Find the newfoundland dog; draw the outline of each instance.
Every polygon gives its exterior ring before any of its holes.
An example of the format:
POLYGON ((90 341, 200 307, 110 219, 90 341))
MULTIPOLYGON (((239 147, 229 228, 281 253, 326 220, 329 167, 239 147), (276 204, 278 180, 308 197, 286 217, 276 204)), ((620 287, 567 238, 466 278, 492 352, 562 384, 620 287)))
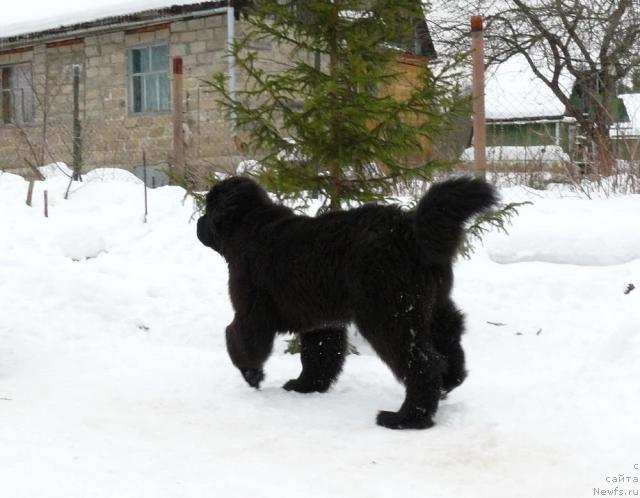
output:
POLYGON ((264 377, 263 366, 270 354, 276 333, 300 333, 302 370, 299 377, 286 382, 284 389, 303 393, 327 391, 338 376, 345 360, 347 341, 346 326, 352 322, 406 389, 406 397, 398 412, 380 411, 376 419, 380 426, 397 429, 430 427, 441 397, 462 383, 466 375, 460 339, 464 329, 463 317, 450 298, 453 281, 452 262, 463 239, 464 223, 474 215, 494 205, 498 201, 494 189, 484 181, 466 177, 448 180, 432 186, 413 211, 406 211, 394 206, 368 205, 347 211, 331 212, 315 217, 295 215, 290 208, 274 203, 255 181, 242 177, 233 177, 216 184, 207 195, 206 212, 196 223, 199 241, 224 256, 229 267, 229 291, 235 317, 225 330, 229 356, 250 386, 258 388, 264 377))

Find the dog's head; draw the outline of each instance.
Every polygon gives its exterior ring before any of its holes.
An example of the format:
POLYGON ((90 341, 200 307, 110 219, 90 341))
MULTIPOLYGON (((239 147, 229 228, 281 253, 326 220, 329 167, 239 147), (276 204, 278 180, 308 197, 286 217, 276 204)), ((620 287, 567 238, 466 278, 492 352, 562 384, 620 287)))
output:
POLYGON ((197 235, 202 244, 222 253, 222 247, 226 238, 233 234, 248 214, 271 203, 267 193, 254 181, 245 177, 231 177, 215 185, 208 193, 206 199, 206 210, 204 215, 199 218, 197 225, 197 235))

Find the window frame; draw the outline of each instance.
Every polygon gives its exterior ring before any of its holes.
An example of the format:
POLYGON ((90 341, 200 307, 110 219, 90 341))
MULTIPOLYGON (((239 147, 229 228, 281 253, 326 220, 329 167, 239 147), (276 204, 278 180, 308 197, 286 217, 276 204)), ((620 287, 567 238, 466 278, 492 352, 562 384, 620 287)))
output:
POLYGON ((33 64, 31 61, 0 65, 0 126, 25 126, 34 125, 36 121, 35 116, 35 94, 33 86, 33 64), (17 75, 17 70, 21 67, 28 67, 28 81, 26 85, 21 85, 16 81, 17 75), (15 101, 15 92, 20 91, 22 92, 20 112, 16 112, 18 108, 15 101), (9 119, 6 120, 4 105, 5 97, 8 93, 9 97, 9 119), (4 82, 5 78, 2 75, 8 70, 10 73, 8 80, 14 84, 6 87, 4 82), (25 91, 29 93, 29 97, 25 99, 25 91), (31 107, 27 110, 26 103, 31 107))
MULTIPOLYGON (((156 42, 140 44, 126 48, 127 86, 128 92, 127 99, 127 111, 129 116, 133 117, 149 115, 157 115, 168 114, 172 112, 172 94, 170 65, 171 67, 170 46, 168 41, 160 41, 156 42), (166 73, 167 79, 167 109, 149 110, 145 109, 145 105, 147 97, 146 87, 144 87, 145 76, 152 75, 161 75, 166 73), (151 70, 152 58, 152 49, 155 47, 166 47, 167 55, 167 65, 166 69, 160 70, 151 70), (149 70, 142 72, 134 72, 133 67, 133 52, 138 51, 143 49, 147 51, 149 64, 149 70), (134 84, 134 77, 140 77, 143 87, 141 90, 142 96, 142 110, 138 111, 134 110, 135 103, 134 84)), ((158 97, 158 102, 160 107, 160 79, 158 78, 158 84, 156 89, 158 97)))

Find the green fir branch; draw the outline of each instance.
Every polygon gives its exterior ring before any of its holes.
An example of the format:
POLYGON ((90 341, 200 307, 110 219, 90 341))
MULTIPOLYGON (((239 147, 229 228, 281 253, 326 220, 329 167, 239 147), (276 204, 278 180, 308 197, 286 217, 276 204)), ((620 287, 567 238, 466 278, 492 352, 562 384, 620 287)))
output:
POLYGON ((485 211, 476 217, 474 221, 465 231, 465 239, 459 250, 460 255, 465 259, 469 259, 473 253, 475 244, 482 241, 484 236, 491 231, 496 230, 503 233, 508 234, 507 227, 512 224, 513 220, 519 213, 518 208, 527 205, 532 205, 532 202, 528 202, 511 203, 504 205, 498 209, 485 211))

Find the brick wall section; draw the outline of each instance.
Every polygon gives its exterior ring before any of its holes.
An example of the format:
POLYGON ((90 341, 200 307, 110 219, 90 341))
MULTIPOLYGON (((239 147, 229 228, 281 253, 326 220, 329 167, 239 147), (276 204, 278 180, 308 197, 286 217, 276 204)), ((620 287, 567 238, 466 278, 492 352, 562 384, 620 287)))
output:
POLYGON ((170 57, 182 56, 184 65, 184 99, 187 166, 196 169, 231 170, 241 158, 228 124, 216 107, 213 94, 209 93, 202 81, 211 78, 216 72, 227 72, 227 60, 225 56, 227 32, 226 14, 174 22, 159 29, 140 32, 115 31, 110 33, 83 37, 80 42, 62 46, 49 46, 45 43, 37 44, 30 50, 10 53, 0 51, 0 66, 31 61, 35 102, 35 122, 17 127, 13 125, 0 125, 0 169, 23 169, 27 163, 38 163, 37 157, 45 147, 45 163, 61 160, 71 164, 72 105, 73 101, 72 64, 81 64, 81 117, 84 135, 83 154, 85 169, 103 165, 113 165, 128 168, 141 164, 143 150, 149 163, 172 162, 172 114, 168 113, 130 114, 128 101, 127 48, 158 42, 168 42, 170 57), (47 137, 43 142, 44 129, 47 137))

